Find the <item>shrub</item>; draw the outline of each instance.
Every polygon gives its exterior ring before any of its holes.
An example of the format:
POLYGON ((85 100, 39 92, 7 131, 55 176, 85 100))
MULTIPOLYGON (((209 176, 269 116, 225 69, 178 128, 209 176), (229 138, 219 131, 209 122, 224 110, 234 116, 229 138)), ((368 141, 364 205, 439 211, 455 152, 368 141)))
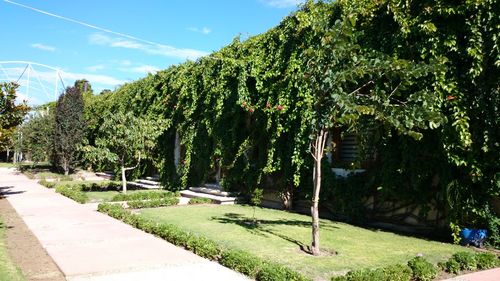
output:
POLYGON ((212 200, 208 198, 203 198, 197 197, 199 198, 192 198, 189 200, 189 204, 211 204, 212 202, 212 200))
POLYGON ((69 185, 61 185, 56 187, 56 192, 57 192, 79 203, 83 204, 87 202, 89 198, 87 196, 84 192, 69 185))
POLYGON ((262 269, 257 273, 256 280, 261 281, 303 281, 309 280, 297 272, 293 271, 286 267, 278 264, 272 263, 264 263, 262 269))
POLYGON ((115 195, 112 199, 112 201, 128 201, 147 200, 160 199, 167 198, 171 198, 176 197, 176 194, 172 192, 168 191, 161 192, 149 191, 145 191, 143 192, 138 192, 134 193, 124 194, 123 193, 115 195))
POLYGON ((165 198, 155 199, 143 201, 135 200, 137 201, 127 201, 128 206, 131 208, 137 209, 144 208, 150 208, 168 206, 177 205, 179 201, 177 198, 173 197, 167 198, 169 197, 165 198))
POLYGON ((407 281, 411 280, 412 276, 412 270, 409 266, 405 265, 397 264, 386 267, 383 269, 384 273, 384 280, 390 281, 395 280, 403 281, 407 281))
POLYGON ((220 263, 225 266, 248 276, 252 278, 256 278, 257 274, 261 269, 263 265, 262 261, 258 258, 246 252, 237 250, 228 250, 223 253, 220 259, 220 263))
POLYGON ((477 269, 477 262, 474 254, 469 252, 456 252, 458 253, 453 254, 450 260, 455 260, 460 266, 460 270, 473 270, 477 269))
POLYGON ((55 188, 56 184, 53 182, 46 181, 46 179, 44 178, 37 182, 39 183, 39 184, 48 188, 55 188))
POLYGON ((212 260, 218 260, 219 257, 222 251, 216 243, 204 237, 194 236, 193 234, 187 242, 186 247, 189 250, 202 257, 212 260))
POLYGON ((449 259, 448 261, 439 264, 442 269, 447 272, 454 274, 458 274, 460 271, 460 264, 454 259, 449 259))
POLYGON ((384 268, 376 269, 365 269, 350 271, 344 276, 333 277, 331 281, 391 281, 395 280, 402 281, 407 281, 411 280, 412 276, 412 272, 411 268, 405 265, 401 265, 392 265, 384 268))
POLYGON ((477 268, 482 269, 488 269, 497 267, 500 263, 498 258, 495 254, 487 252, 483 252, 481 253, 477 253, 475 257, 477 264, 477 268))
POLYGON ((411 269, 413 273, 413 277, 415 280, 422 281, 429 281, 434 279, 437 275, 437 271, 434 265, 429 262, 422 257, 417 256, 409 261, 408 265, 411 269))

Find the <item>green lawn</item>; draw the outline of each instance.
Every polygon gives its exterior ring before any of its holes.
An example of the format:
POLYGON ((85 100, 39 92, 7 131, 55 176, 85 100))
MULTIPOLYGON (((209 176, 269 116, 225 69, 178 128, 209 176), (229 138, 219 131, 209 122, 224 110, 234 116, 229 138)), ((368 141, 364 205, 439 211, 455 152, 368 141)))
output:
POLYGON ((0 281, 16 281, 25 280, 21 272, 13 263, 8 255, 5 243, 5 226, 0 219, 0 281))
POLYGON ((0 162, 0 168, 11 168, 16 166, 12 163, 8 162, 0 162))
POLYGON ((328 280, 334 275, 353 269, 372 267, 378 267, 398 263, 405 263, 417 254, 421 254, 430 261, 436 263, 447 258, 452 254, 465 248, 454 245, 403 236, 379 230, 362 228, 343 223, 326 220, 321 221, 321 248, 330 252, 337 251, 339 255, 314 257, 301 251, 301 247, 309 245, 311 240, 310 216, 269 209, 257 208, 256 217, 261 223, 254 228, 249 222, 252 217, 252 207, 237 205, 230 206, 206 205, 198 206, 181 206, 151 209, 145 209, 140 212, 143 216, 157 221, 171 223, 191 232, 203 235, 229 248, 235 248, 251 252, 256 255, 274 261, 282 263, 316 280, 328 280))

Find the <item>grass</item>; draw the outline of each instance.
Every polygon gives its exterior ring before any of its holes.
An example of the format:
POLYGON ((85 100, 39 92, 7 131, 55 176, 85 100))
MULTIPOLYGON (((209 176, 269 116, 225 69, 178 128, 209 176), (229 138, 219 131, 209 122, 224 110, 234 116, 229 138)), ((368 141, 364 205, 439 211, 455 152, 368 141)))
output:
POLYGON ((0 162, 0 168, 11 168, 15 167, 15 164, 14 164, 10 162, 0 162))
POLYGON ((7 252, 5 241, 5 229, 6 227, 0 219, 0 281, 18 281, 25 280, 20 270, 14 265, 7 252))
POLYGON ((253 208, 246 206, 238 205, 228 206, 206 205, 194 205, 141 210, 140 214, 145 217, 156 221, 174 224, 185 230, 202 235, 219 243, 228 248, 245 250, 263 258, 282 263, 316 280, 328 280, 333 276, 354 269, 380 267, 397 263, 405 263, 418 254, 422 254, 425 258, 434 263, 449 258, 453 253, 465 249, 459 246, 409 237, 374 229, 368 229, 328 220, 322 220, 320 228, 322 249, 331 252, 336 251, 339 255, 326 255, 318 257, 314 257, 301 250, 309 245, 311 240, 311 234, 310 217, 303 215, 276 210, 257 208, 255 215, 260 224, 256 225, 251 224, 253 208))

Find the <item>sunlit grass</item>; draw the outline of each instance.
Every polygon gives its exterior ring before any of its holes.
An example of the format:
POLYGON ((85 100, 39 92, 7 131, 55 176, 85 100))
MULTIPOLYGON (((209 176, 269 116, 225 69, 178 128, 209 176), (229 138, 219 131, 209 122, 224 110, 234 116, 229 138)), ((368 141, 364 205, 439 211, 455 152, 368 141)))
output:
POLYGON ((182 206, 142 210, 141 215, 159 222, 165 222, 177 225, 183 229, 199 234, 218 242, 227 247, 241 249, 270 260, 282 263, 301 272, 310 277, 319 280, 329 280, 333 275, 353 269, 364 268, 372 268, 399 263, 405 263, 417 254, 421 254, 427 259, 434 263, 446 259, 452 254, 465 248, 455 245, 404 236, 375 229, 369 229, 323 219, 321 223, 321 248, 327 252, 338 252, 338 255, 328 255, 317 257, 311 256, 300 249, 309 246, 311 239, 310 217, 303 215, 276 210, 257 208, 256 214, 259 224, 255 226, 251 223, 253 208, 239 205, 230 206, 208 205, 199 206, 182 206))

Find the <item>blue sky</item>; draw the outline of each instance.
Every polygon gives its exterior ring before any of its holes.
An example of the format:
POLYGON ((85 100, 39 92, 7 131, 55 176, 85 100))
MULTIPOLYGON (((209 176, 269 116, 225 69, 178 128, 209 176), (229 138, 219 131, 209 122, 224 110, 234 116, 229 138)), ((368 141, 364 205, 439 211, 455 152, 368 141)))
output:
MULTIPOLYGON (((205 55, 226 45, 240 33, 243 38, 261 33, 277 25, 286 16, 296 9, 301 0, 121 0, 73 0, 69 1, 57 0, 36 1, 32 0, 0 0, 0 31, 2 35, 2 42, 0 46, 0 62, 9 61, 30 61, 55 67, 62 70, 65 84, 72 84, 75 79, 86 78, 91 82, 95 90, 113 89, 118 85, 144 77, 147 73, 205 55)), ((37 89, 50 88, 55 72, 33 65, 31 80, 40 78, 41 84, 37 89)), ((25 66, 21 64, 0 64, 3 68, 0 72, 0 80, 12 79, 19 76, 25 66)), ((32 103, 38 103, 51 98, 42 95, 35 97, 36 85, 31 81, 32 103)), ((26 81, 24 75, 20 82, 26 81)), ((20 92, 27 91, 21 87, 20 92)))

